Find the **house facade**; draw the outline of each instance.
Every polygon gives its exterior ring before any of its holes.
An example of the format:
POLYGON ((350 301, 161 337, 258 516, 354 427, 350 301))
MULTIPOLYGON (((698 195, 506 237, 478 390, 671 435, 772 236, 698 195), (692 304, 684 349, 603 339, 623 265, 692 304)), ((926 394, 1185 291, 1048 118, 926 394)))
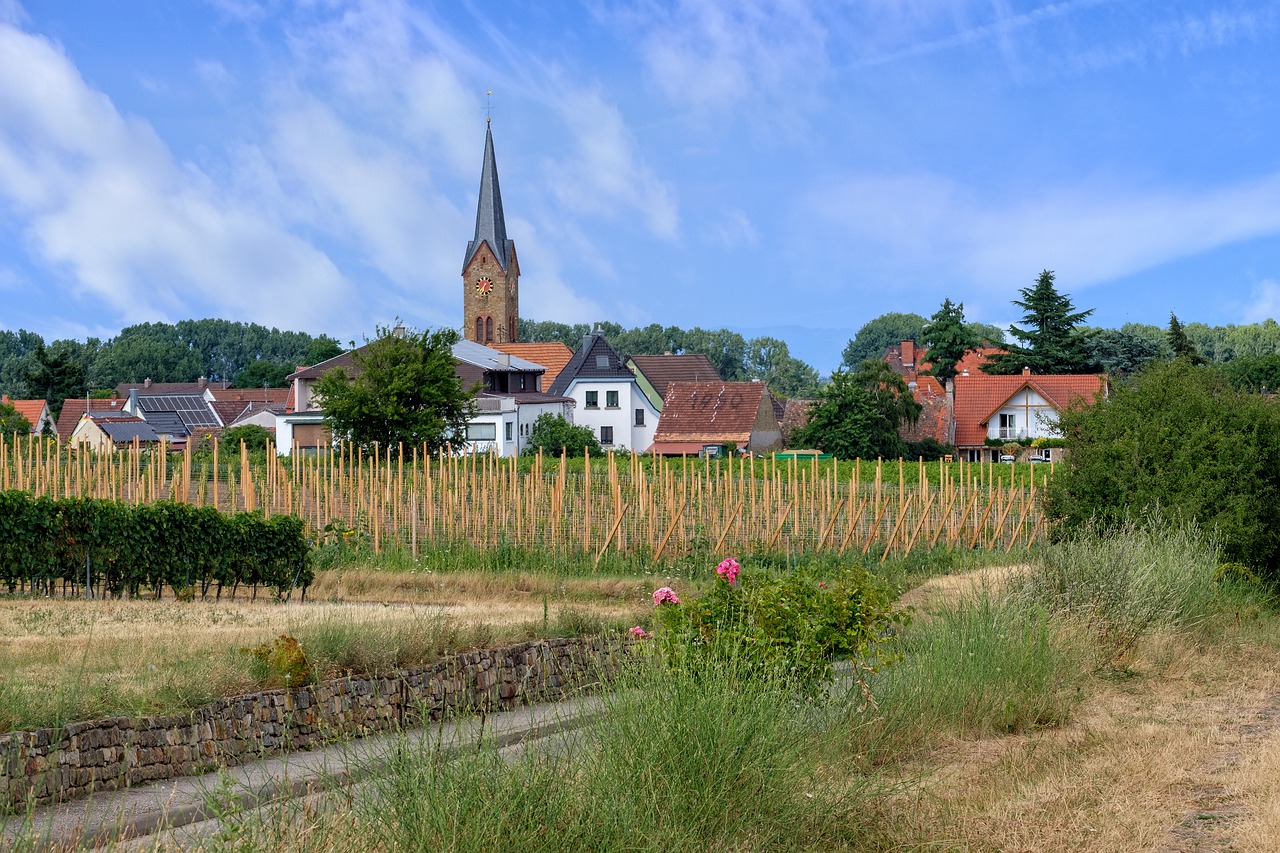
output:
POLYGON ((659 418, 659 410, 642 391, 633 373, 598 330, 584 336, 583 343, 549 389, 551 394, 571 398, 574 404, 574 423, 590 428, 605 450, 647 452, 652 445, 659 418))
POLYGON ((45 400, 13 400, 4 394, 0 401, 13 407, 18 415, 25 419, 30 426, 30 434, 35 435, 56 435, 56 425, 51 416, 48 404, 45 400))
MULTIPOLYGON (((950 443, 969 461, 998 460, 1005 452, 1003 443, 1026 444, 1039 438, 1046 439, 1059 437, 1057 429, 1059 415, 1070 407, 1092 404, 1106 397, 1109 391, 1105 375, 1093 374, 1059 375, 1035 375, 1025 368, 1021 374, 1000 376, 963 372, 948 385, 954 416, 950 443)), ((1042 448, 1035 453, 1038 457, 1054 459, 1061 449, 1042 448)))

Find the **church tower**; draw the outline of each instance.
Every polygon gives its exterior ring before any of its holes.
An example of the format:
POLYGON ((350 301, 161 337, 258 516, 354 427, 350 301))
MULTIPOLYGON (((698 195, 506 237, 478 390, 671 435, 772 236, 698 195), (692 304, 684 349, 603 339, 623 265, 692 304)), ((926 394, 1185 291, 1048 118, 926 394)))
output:
POLYGON ((491 128, 487 121, 486 138, 474 237, 467 245, 462 272, 465 338, 482 344, 517 342, 519 268, 514 243, 507 238, 492 138, 491 128))

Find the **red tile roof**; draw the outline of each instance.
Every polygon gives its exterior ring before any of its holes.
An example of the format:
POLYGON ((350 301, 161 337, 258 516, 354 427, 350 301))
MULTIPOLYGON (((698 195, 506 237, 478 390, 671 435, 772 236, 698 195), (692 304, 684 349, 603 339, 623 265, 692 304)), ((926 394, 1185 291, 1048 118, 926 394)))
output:
POLYGON ((69 438, 86 410, 87 402, 91 411, 96 414, 114 412, 122 414, 122 410, 125 400, 119 399, 92 399, 87 401, 83 398, 69 398, 64 401, 56 426, 57 435, 60 441, 69 438))
POLYGON ((225 402, 236 401, 275 404, 285 404, 290 388, 253 388, 245 389, 229 388, 225 389, 209 387, 210 392, 215 402, 225 402))
POLYGON ((575 353, 567 346, 559 342, 548 342, 546 343, 496 343, 488 344, 491 348, 526 360, 547 368, 541 379, 541 390, 548 392, 556 378, 575 353))
POLYGON ((960 447, 982 446, 987 436, 989 419, 1010 399, 1025 387, 1031 388, 1059 411, 1078 404, 1092 404, 1101 393, 1105 393, 1105 377, 1101 375, 1032 375, 1028 373, 1003 376, 994 376, 979 372, 956 376, 955 381, 955 446, 960 447))
POLYGON ((654 438, 654 442, 686 442, 719 443, 732 441, 741 447, 748 446, 767 389, 763 382, 687 382, 670 384, 654 438))
POLYGON ((638 372, 642 373, 658 394, 665 399, 666 393, 670 385, 676 382, 698 382, 719 381, 721 377, 708 357, 703 354, 683 354, 679 355, 643 355, 631 356, 630 360, 638 372))
POLYGON ((46 411, 47 404, 45 400, 11 400, 6 394, 2 400, 13 407, 17 413, 29 423, 32 430, 37 429, 42 415, 46 411))

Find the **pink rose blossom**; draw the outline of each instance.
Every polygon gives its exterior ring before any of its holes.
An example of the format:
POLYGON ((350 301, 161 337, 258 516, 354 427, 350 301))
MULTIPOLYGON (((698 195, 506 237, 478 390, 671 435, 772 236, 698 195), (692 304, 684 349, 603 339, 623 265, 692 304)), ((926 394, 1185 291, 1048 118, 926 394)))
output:
POLYGON ((818 587, 820 588, 824 588, 827 586, 825 582, 818 582, 818 587))
POLYGON ((740 571, 740 564, 733 558, 727 558, 719 564, 716 570, 717 574, 726 578, 730 585, 734 583, 740 571))
POLYGON ((656 590, 653 594, 653 598, 655 605, 659 605, 667 603, 680 605, 680 600, 674 591, 669 587, 664 586, 656 590))
POLYGON ((648 639, 652 637, 651 633, 644 630, 641 626, 637 625, 630 629, 629 633, 638 639, 648 639))

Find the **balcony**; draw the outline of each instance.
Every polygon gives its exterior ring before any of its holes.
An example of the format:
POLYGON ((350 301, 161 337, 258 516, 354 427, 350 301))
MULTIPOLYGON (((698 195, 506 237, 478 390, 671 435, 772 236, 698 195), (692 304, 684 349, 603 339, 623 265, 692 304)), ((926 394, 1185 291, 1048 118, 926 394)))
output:
POLYGON ((1001 427, 996 430, 995 438, 1003 440, 1020 441, 1025 440, 1029 437, 1026 429, 1021 429, 1013 427, 1001 427))

